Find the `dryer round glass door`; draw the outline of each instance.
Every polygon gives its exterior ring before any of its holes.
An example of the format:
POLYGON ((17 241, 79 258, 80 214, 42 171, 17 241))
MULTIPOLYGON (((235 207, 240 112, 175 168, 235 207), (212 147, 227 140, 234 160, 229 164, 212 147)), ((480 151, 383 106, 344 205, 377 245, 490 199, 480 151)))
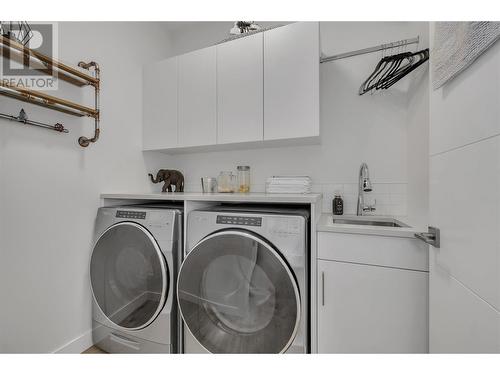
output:
POLYGON ((111 322, 122 328, 132 330, 144 328, 154 320, 164 305, 168 288, 168 275, 166 262, 154 238, 145 228, 138 224, 130 222, 123 222, 114 225, 107 229, 97 241, 92 254, 90 271, 92 289, 95 300, 103 313, 111 322))
POLYGON ((186 326, 199 343, 208 351, 214 353, 278 353, 286 351, 295 337, 300 319, 300 298, 297 283, 289 267, 278 252, 269 243, 252 233, 238 230, 229 230, 215 233, 205 238, 190 251, 182 264, 178 279, 178 296, 180 309, 186 326))

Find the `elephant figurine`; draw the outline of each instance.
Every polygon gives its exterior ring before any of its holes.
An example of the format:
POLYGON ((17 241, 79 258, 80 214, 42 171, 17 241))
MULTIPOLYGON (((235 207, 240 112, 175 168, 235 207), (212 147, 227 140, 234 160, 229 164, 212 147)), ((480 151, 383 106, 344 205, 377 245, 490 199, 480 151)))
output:
POLYGON ((161 169, 156 173, 156 180, 152 174, 147 174, 150 176, 152 183, 164 182, 163 189, 162 187, 162 192, 172 192, 172 185, 176 186, 175 187, 175 192, 184 192, 184 177, 182 173, 177 170, 161 169))

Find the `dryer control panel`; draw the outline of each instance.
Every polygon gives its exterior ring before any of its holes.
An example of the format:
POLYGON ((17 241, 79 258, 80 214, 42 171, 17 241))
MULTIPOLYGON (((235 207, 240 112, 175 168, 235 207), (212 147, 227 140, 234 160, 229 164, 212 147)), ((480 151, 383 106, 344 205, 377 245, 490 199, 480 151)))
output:
POLYGON ((229 224, 233 225, 254 226, 262 226, 262 217, 237 216, 223 215, 217 215, 216 222, 218 224, 229 224))
POLYGON ((119 218, 135 219, 139 219, 143 220, 146 219, 146 212, 142 211, 132 211, 118 210, 116 213, 116 217, 119 218))

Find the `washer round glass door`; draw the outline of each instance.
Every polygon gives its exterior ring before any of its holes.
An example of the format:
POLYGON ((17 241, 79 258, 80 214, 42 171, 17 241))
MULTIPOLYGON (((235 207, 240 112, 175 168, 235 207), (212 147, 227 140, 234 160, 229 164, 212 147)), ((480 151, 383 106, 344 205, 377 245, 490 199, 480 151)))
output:
POLYGON ((188 254, 182 265, 178 279, 178 296, 181 313, 188 329, 200 344, 211 353, 278 353, 286 351, 295 337, 300 319, 300 297, 296 281, 289 267, 278 252, 269 244, 259 237, 248 232, 236 230, 227 230, 210 235, 197 244, 188 254))
POLYGON ((102 234, 96 243, 92 254, 90 271, 92 289, 95 300, 101 310, 111 322, 122 328, 133 330, 144 328, 154 320, 161 310, 165 302, 168 285, 168 275, 166 262, 154 238, 145 228, 138 224, 130 222, 121 222, 110 227, 102 234))

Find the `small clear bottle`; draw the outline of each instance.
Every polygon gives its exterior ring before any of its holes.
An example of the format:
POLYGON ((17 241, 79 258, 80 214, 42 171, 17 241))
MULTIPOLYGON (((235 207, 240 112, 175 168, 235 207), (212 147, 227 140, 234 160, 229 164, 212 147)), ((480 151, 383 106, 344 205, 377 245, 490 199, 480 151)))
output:
POLYGON ((238 192, 241 193, 246 193, 250 192, 250 166, 239 166, 237 167, 238 187, 238 192))

